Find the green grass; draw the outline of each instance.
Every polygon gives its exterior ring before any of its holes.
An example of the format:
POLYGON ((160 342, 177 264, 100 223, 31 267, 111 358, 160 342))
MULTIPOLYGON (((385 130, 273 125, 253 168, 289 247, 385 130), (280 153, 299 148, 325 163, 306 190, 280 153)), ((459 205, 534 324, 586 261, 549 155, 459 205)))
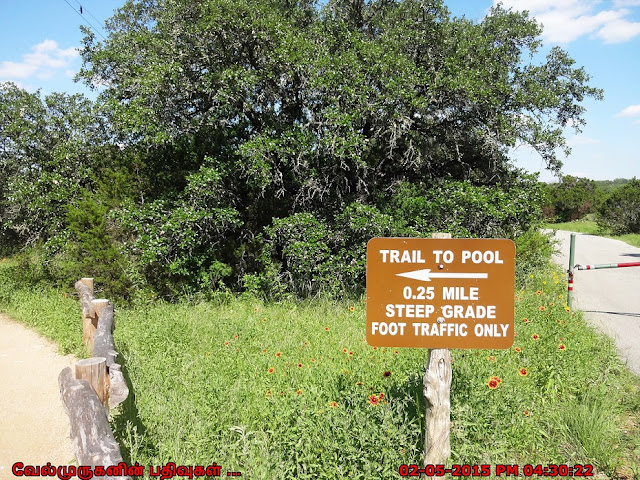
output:
POLYGON ((546 224, 544 228, 558 230, 563 230, 600 236, 620 240, 633 246, 640 247, 640 234, 613 235, 606 231, 601 230, 598 226, 595 221, 588 216, 586 220, 580 220, 569 222, 550 224, 546 224))
MULTIPOLYGON (((218 463, 226 471, 240 471, 244 478, 397 478, 400 464, 421 463, 424 444, 424 406, 421 387, 428 351, 419 349, 372 348, 365 341, 365 302, 340 303, 321 300, 264 304, 254 298, 225 296, 208 303, 141 306, 131 309, 117 309, 115 339, 132 393, 113 415, 113 427, 127 461, 156 466, 171 462, 190 465, 218 463)), ((613 478, 633 478, 640 452, 640 382, 621 365, 611 341, 587 327, 580 313, 565 311, 564 281, 559 272, 545 271, 529 277, 526 287, 516 292, 515 343, 510 350, 453 350, 451 463, 480 464, 593 463, 597 473, 613 478), (490 377, 500 377, 498 388, 489 388, 490 377)), ((0 266, 0 308, 24 322, 37 318, 36 327, 77 345, 81 342, 79 303, 66 292, 24 292, 7 281, 0 266)))

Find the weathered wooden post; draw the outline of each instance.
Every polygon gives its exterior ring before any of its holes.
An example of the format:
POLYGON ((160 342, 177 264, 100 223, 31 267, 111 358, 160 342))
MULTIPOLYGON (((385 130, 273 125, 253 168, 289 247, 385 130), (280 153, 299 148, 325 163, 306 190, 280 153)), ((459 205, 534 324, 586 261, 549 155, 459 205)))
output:
POLYGON ((81 360, 76 363, 75 370, 75 376, 77 380, 85 380, 91 384, 95 391, 101 403, 108 409, 109 389, 109 376, 107 375, 106 358, 102 357, 95 357, 81 360))
MULTIPOLYGON (((451 355, 449 349, 429 349, 428 364, 423 381, 424 388, 423 392, 426 402, 425 429, 425 455, 423 466, 430 464, 445 464, 451 454, 450 441, 450 392, 452 377, 451 355)), ((451 239, 451 233, 434 233, 431 238, 438 239, 451 239)))
POLYGON ((128 397, 129 391, 120 366, 117 362, 117 353, 114 342, 113 335, 115 323, 113 303, 105 299, 95 299, 92 292, 93 284, 93 279, 82 279, 74 285, 80 297, 83 313, 83 318, 90 317, 92 324, 88 341, 93 357, 104 358, 107 390, 109 400, 105 405, 114 408, 128 397))
MULTIPOLYGON (((91 350, 93 347, 92 340, 97 327, 97 316, 94 316, 88 311, 83 308, 82 312, 83 332, 83 345, 91 350)), ((87 287, 89 295, 93 296, 94 292, 94 278, 80 278, 80 283, 87 287)))

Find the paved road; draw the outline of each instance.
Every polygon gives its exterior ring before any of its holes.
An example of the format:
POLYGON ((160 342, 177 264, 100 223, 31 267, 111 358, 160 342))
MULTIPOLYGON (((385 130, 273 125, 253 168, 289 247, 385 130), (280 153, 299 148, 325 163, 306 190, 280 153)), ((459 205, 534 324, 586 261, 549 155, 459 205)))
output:
MULTIPOLYGON (((640 267, 574 271, 574 296, 573 307, 584 311, 588 322, 614 339, 621 357, 631 371, 640 376, 640 267)), ((576 233, 575 250, 575 264, 583 265, 588 264, 628 263, 640 261, 640 248, 630 246, 624 242, 591 235, 576 233)), ((566 271, 568 267, 570 232, 564 231, 556 231, 556 237, 559 241, 560 252, 554 258, 566 271)))

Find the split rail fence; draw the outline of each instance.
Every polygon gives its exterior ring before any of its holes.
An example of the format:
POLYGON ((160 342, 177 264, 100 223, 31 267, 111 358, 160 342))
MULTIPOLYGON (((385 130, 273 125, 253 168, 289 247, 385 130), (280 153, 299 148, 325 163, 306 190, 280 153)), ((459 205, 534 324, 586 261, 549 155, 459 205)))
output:
MULTIPOLYGON (((89 348, 93 357, 78 361, 75 366, 75 378, 70 366, 63 369, 58 378, 62 403, 70 420, 71 434, 76 460, 80 466, 102 467, 119 466, 123 461, 118 444, 115 439, 109 423, 109 408, 113 408, 124 401, 129 393, 120 365, 116 362, 118 354, 115 349, 113 336, 114 326, 114 305, 108 299, 94 299, 93 278, 83 278, 74 285, 79 295, 82 308, 83 336, 83 344, 89 348)), ((106 476, 102 478, 128 479, 128 476, 106 476)))

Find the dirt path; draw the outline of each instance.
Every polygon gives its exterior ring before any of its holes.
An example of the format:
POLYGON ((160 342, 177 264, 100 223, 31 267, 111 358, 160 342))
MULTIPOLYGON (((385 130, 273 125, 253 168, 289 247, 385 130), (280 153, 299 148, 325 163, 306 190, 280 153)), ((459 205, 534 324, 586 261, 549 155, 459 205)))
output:
POLYGON ((0 480, 14 478, 12 471, 13 464, 19 461, 27 465, 44 465, 48 462, 55 466, 75 463, 73 449, 69 434, 70 429, 68 417, 64 412, 60 398, 57 380, 59 374, 64 367, 73 365, 76 360, 72 355, 63 356, 59 354, 55 345, 24 326, 15 322, 4 315, 0 314, 0 480))
MULTIPOLYGON (((574 307, 584 311, 586 320, 591 324, 614 339, 621 357, 631 371, 640 376, 640 267, 574 271, 574 307)), ((634 262, 640 260, 640 248, 631 246, 621 241, 590 235, 577 233, 576 239, 574 264, 584 265, 589 264, 602 264, 634 262)), ((566 269, 568 265, 570 231, 557 231, 555 236, 560 242, 560 251, 554 259, 566 269)))

